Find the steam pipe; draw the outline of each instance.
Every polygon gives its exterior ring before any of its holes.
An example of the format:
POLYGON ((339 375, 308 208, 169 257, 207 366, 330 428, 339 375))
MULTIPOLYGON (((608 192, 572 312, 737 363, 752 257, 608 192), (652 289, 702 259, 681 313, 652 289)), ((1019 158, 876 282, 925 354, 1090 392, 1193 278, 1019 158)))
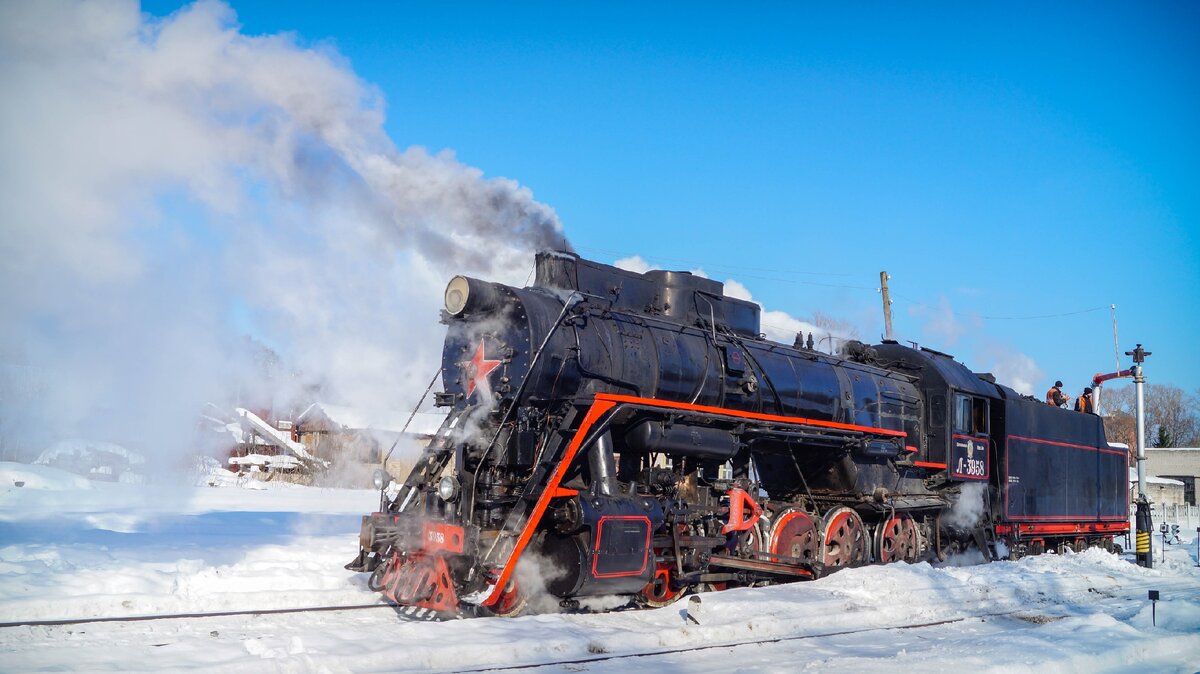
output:
POLYGON ((589 466, 591 474, 593 494, 600 496, 611 496, 616 492, 615 463, 611 432, 607 431, 597 437, 589 453, 589 466))

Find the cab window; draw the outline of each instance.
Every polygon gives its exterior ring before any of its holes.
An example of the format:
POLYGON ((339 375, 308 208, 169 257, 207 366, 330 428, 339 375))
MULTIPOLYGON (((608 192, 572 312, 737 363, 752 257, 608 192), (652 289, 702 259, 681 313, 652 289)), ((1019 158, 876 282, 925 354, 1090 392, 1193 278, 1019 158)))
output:
POLYGON ((988 403, 987 399, 981 398, 972 398, 972 428, 971 432, 976 435, 986 435, 988 432, 988 403))
POLYGON ((978 435, 984 435, 988 433, 988 401, 983 398, 978 398, 961 394, 957 394, 955 398, 954 415, 954 431, 958 433, 978 435))

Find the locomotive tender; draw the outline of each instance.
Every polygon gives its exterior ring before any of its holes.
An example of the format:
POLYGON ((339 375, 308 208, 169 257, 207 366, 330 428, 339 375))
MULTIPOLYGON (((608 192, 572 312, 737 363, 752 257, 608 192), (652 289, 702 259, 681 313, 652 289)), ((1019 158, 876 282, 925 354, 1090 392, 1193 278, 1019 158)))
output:
POLYGON ((811 579, 848 566, 939 558, 973 546, 991 558, 1097 545, 1113 549, 1113 536, 1128 533, 1126 454, 1107 446, 1100 417, 1051 407, 968 370, 947 354, 886 342, 871 347, 851 341, 840 357, 766 340, 760 333, 759 305, 725 296, 722 283, 678 271, 632 273, 561 252, 538 253, 534 286, 521 289, 460 276, 448 284, 442 320, 448 327, 437 403, 452 409, 403 484, 382 475, 380 511, 363 517, 359 555, 346 568, 371 573, 369 585, 397 603, 449 614, 467 610, 507 616, 521 611, 525 595, 514 573, 522 557, 539 557, 547 590, 567 607, 590 595, 626 595, 643 605, 664 606, 690 589, 811 579))

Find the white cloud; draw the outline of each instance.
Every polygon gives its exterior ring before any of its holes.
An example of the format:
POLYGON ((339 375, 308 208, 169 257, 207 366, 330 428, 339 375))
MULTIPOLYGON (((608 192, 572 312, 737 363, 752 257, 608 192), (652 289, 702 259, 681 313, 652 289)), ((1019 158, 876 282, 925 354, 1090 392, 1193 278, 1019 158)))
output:
POLYGON ((741 283, 733 279, 727 279, 724 284, 724 294, 729 297, 749 301, 754 301, 748 288, 741 283))
POLYGON ((613 264, 615 267, 636 273, 644 273, 654 268, 643 258, 639 254, 627 257, 616 260, 613 264))
POLYGON ((985 345, 975 353, 984 371, 989 371, 995 375, 998 383, 1006 385, 1023 394, 1033 395, 1036 383, 1044 377, 1044 373, 1031 357, 1006 345, 995 343, 990 343, 985 345))
POLYGON ((925 337, 933 339, 943 348, 954 347, 964 335, 981 327, 981 320, 976 317, 967 317, 964 321, 960 319, 953 310, 948 299, 943 295, 938 298, 937 306, 919 305, 909 308, 909 315, 922 320, 921 331, 925 337))
MULTIPOLYGON (((634 255, 619 259, 613 262, 613 266, 621 269, 638 273, 644 273, 648 271, 659 269, 669 269, 674 268, 669 265, 655 265, 645 259, 639 255, 634 255)), ((692 274, 704 278, 710 278, 708 274, 701 268, 695 268, 687 271, 692 274)))
POLYGON ((988 338, 983 320, 977 315, 963 315, 955 310, 945 295, 939 297, 937 306, 919 305, 909 309, 909 315, 922 320, 920 331, 923 340, 933 342, 937 348, 949 348, 964 342, 966 346, 972 346, 972 359, 967 364, 972 370, 991 372, 1000 384, 1006 385, 1023 394, 1032 395, 1038 382, 1045 375, 1033 358, 1011 347, 988 338))
POLYGON ((754 302, 761 307, 761 329, 769 340, 792 345, 799 333, 803 333, 807 341, 807 335, 813 335, 814 346, 823 351, 835 350, 843 341, 856 338, 856 331, 846 323, 827 319, 810 321, 797 318, 784 311, 766 309, 763 305, 754 299, 749 289, 742 283, 734 279, 726 279, 724 283, 724 294, 729 297, 754 302))

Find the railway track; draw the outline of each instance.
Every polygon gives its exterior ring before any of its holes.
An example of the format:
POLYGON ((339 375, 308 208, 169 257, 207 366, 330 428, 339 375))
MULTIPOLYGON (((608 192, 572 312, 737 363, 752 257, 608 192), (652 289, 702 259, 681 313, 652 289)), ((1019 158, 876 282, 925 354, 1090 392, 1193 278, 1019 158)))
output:
MULTIPOLYGON (((794 633, 726 640, 624 652, 598 652, 585 655, 577 651, 573 657, 537 662, 506 664, 464 662, 453 671, 477 673, 538 671, 543 669, 568 668, 608 662, 627 662, 638 668, 652 668, 656 658, 723 649, 739 649, 791 642, 809 641, 863 634, 878 634, 896 630, 913 630, 1001 617, 1061 617, 1071 612, 1055 608, 1083 602, 1094 610, 1113 612, 1133 601, 1145 601, 1145 590, 1153 589, 1161 590, 1166 601, 1173 595, 1193 597, 1200 595, 1200 586, 1184 580, 1154 580, 1137 583, 1125 583, 1115 586, 1100 584, 1066 592, 1047 602, 1011 600, 1000 606, 991 601, 979 600, 975 605, 956 603, 953 609, 957 614, 944 617, 933 615, 908 622, 855 626, 850 628, 801 633, 802 626, 794 633)), ((346 612, 366 612, 372 609, 397 608, 389 604, 373 603, 367 604, 148 615, 50 620, 28 620, 0 623, 0 628, 85 625, 97 623, 142 622, 176 620, 192 621, 241 616, 260 616, 346 612)), ((418 616, 397 612, 405 620, 422 619, 418 616)), ((383 624, 371 618, 371 623, 386 626, 387 618, 383 616, 383 624)))
POLYGON ((585 658, 568 659, 520 665, 493 666, 478 668, 454 670, 463 674, 535 670, 548 667, 561 667, 571 665, 583 665, 607 661, 656 657, 718 649, 726 649, 822 638, 904 629, 915 629, 956 623, 979 618, 1007 615, 1023 612, 1023 609, 1006 612, 968 616, 929 622, 882 626, 760 639, 735 641, 622 654, 601 655, 585 658))
MULTIPOLYGON (((351 611, 390 608, 400 613, 406 609, 389 603, 378 603, 366 604, 264 609, 253 609, 229 611, 181 613, 60 619, 37 619, 0 622, 0 629, 19 627, 50 626, 68 626, 101 623, 140 622, 167 620, 198 619, 238 616, 251 616, 351 611)), ((1125 586, 1121 589, 1147 589, 1191 590, 1200 592, 1200 588, 1178 582, 1150 582, 1132 586, 1125 586)), ((1012 611, 963 617, 952 620, 870 629, 907 629, 959 621, 975 617, 984 617, 1006 615, 1031 610, 1027 607, 1012 611)), ((1090 587, 1088 592, 1104 592, 1090 587)), ((419 616, 404 614, 408 618, 419 616)), ((493 671, 491 669, 467 671, 493 671)), ((512 667, 494 669, 514 669, 512 667)), ((829 635, 844 634, 836 632, 829 635)), ((812 638, 806 635, 802 638, 812 638)))
MULTIPOLYGON (((1054 612, 1045 610, 1047 606, 1020 606, 998 611, 973 612, 969 614, 938 620, 873 626, 858 628, 753 639, 731 640, 717 643, 648 650, 626 653, 599 654, 592 656, 514 665, 494 665, 453 670, 464 674, 478 674, 488 672, 511 672, 536 670, 544 668, 579 666, 603 662, 658 657, 711 650, 728 649, 869 633, 927 628, 990 618, 1009 617, 1054 612)), ((1169 592, 1184 592, 1200 597, 1200 586, 1184 581, 1156 581, 1122 586, 1119 594, 1110 594, 1105 590, 1090 588, 1069 595, 1081 597, 1094 594, 1104 598, 1094 603, 1136 600, 1138 594, 1150 589, 1165 590, 1169 592)))
POLYGON ((329 612, 387 608, 396 609, 396 606, 388 603, 374 603, 370 604, 330 606, 264 609, 229 611, 123 616, 65 619, 31 620, 0 622, 0 629, 29 626, 68 626, 98 623, 131 622, 140 622, 166 620, 214 618, 220 617, 329 612))

